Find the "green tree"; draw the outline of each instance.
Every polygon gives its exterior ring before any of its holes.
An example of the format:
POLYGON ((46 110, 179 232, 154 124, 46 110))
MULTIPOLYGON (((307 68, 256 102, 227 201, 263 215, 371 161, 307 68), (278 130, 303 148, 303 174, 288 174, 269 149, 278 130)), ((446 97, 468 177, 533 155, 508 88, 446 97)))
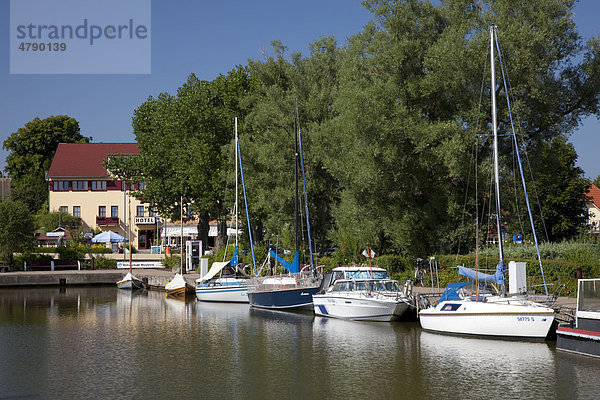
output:
POLYGON ((23 201, 27 206, 33 215, 42 208, 48 197, 48 185, 45 179, 45 174, 49 168, 59 143, 88 143, 92 138, 81 136, 78 122, 73 118, 63 115, 59 115, 42 119, 36 118, 26 124, 8 137, 3 144, 4 149, 10 152, 6 159, 6 170, 11 180, 13 199, 23 201))
POLYGON ((48 232, 60 227, 70 230, 81 231, 81 219, 68 213, 58 211, 54 212, 49 212, 43 208, 35 215, 34 220, 35 228, 44 233, 48 232))
POLYGON ((134 195, 153 204, 162 215, 179 220, 181 197, 187 213, 193 214, 199 218, 199 238, 206 243, 208 236, 208 223, 211 216, 218 217, 224 214, 224 191, 228 159, 226 150, 233 138, 233 121, 241 112, 238 102, 251 85, 246 69, 238 67, 225 76, 221 75, 212 81, 201 81, 192 73, 174 96, 164 92, 155 98, 151 97, 134 111, 133 128, 140 151, 138 156, 129 158, 113 157, 108 161, 107 168, 117 176, 137 177, 145 182, 145 188, 134 195))
MULTIPOLYGON (((291 229, 292 242, 285 244, 289 250, 294 248, 294 97, 298 105, 298 124, 302 138, 310 220, 313 240, 323 247, 327 233, 332 224, 331 208, 336 200, 338 185, 335 179, 325 167, 319 154, 322 150, 318 132, 321 125, 333 116, 331 106, 337 81, 338 60, 339 50, 333 37, 325 37, 312 44, 310 56, 304 57, 299 53, 292 54, 289 60, 286 56, 287 48, 277 41, 272 43, 273 51, 263 61, 251 60, 248 70, 257 83, 255 90, 249 93, 245 104, 248 108, 248 114, 244 121, 240 146, 244 158, 247 188, 253 223, 259 232, 263 231, 273 247, 278 238, 287 237, 291 229)), ((301 193, 300 206, 303 245, 307 247, 307 234, 305 216, 304 198, 301 193)))
POLYGON ((542 234, 547 233, 549 241, 554 242, 572 238, 578 234, 585 225, 587 218, 585 211, 586 198, 585 194, 590 185, 590 181, 583 177, 583 170, 575 165, 577 158, 577 154, 572 144, 563 136, 559 136, 548 142, 539 142, 535 148, 530 151, 533 169, 537 172, 535 183, 532 187, 532 198, 535 200, 539 199, 540 210, 542 218, 536 220, 536 230, 543 239, 542 234))
POLYGON ((596 187, 600 188, 600 175, 598 175, 593 182, 593 183, 596 187))
POLYGON ((7 263, 12 266, 13 258, 14 252, 21 252, 33 247, 34 238, 33 234, 34 228, 33 219, 26 205, 19 201, 7 200, 0 203, 0 250, 5 257, 7 263))
MULTIPOLYGON (((344 234, 355 231, 356 237, 372 236, 370 241, 375 247, 405 250, 414 255, 426 253, 439 244, 454 250, 466 239, 473 244, 474 195, 465 196, 465 188, 473 189, 472 159, 474 135, 489 133, 489 24, 500 25, 499 36, 505 70, 509 73, 513 115, 519 123, 523 150, 571 133, 583 116, 598 112, 598 96, 600 92, 599 41, 593 39, 584 44, 579 37, 572 16, 573 2, 566 0, 542 0, 531 2, 500 0, 488 3, 458 0, 442 2, 438 5, 415 0, 397 1, 374 0, 364 2, 376 19, 351 39, 340 58, 339 85, 332 104, 334 118, 325 123, 322 136, 324 164, 340 182, 341 198, 349 197, 335 209, 336 223, 358 221, 368 215, 364 233, 356 232, 361 227, 337 225, 336 229, 344 234), (461 238, 456 232, 470 235, 461 238)), ((510 132, 510 121, 502 87, 497 85, 500 133, 510 132)), ((567 219, 577 226, 581 194, 569 191, 567 219)), ((479 161, 484 169, 489 167, 490 141, 485 139, 477 149, 479 161)), ((510 164, 511 140, 501 140, 502 164, 510 164)), ((576 172, 566 177, 575 192, 582 185, 576 172)), ((571 234, 572 230, 551 226, 549 230, 563 231, 558 237, 571 234)), ((567 158, 561 158, 565 170, 573 171, 567 158)), ((564 220, 551 220, 546 222, 563 225, 564 220)), ((567 210, 557 208, 556 215, 567 210)))

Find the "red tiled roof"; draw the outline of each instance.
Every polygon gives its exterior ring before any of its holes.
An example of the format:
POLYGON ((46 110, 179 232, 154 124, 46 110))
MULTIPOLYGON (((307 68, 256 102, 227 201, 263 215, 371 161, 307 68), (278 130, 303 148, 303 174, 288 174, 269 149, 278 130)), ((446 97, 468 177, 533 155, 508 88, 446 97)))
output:
POLYGON ((592 184, 587 195, 591 198, 591 202, 598 208, 600 209, 600 189, 593 184, 592 184))
POLYGON ((58 146, 48 173, 48 178, 52 179, 61 178, 74 178, 78 177, 93 178, 106 178, 107 172, 102 164, 109 154, 139 154, 139 150, 136 143, 61 143, 58 146))

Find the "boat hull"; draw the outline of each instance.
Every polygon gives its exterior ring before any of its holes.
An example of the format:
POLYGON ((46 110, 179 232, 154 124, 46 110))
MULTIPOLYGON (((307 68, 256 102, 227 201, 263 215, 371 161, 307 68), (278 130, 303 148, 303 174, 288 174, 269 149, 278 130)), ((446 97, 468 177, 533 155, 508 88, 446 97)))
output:
POLYGON ((555 316, 553 310, 545 307, 514 304, 501 304, 480 302, 442 301, 434 307, 419 312, 419 317, 422 328, 426 330, 445 333, 497 337, 514 337, 543 339, 547 336, 555 316))
POLYGON ((196 287, 196 296, 199 301, 214 302, 249 303, 246 285, 239 285, 235 286, 228 286, 196 287))
POLYGON ((372 299, 341 296, 326 295, 313 295, 314 309, 315 314, 320 316, 353 320, 360 320, 388 322, 401 316, 409 308, 408 304, 402 301, 397 301, 393 299, 372 299))
POLYGON ((556 332, 557 338, 556 350, 595 357, 600 357, 600 331, 597 329, 592 330, 576 328, 571 327, 567 325, 559 325, 556 332))
POLYGON ((267 291, 262 291, 248 292, 248 299, 251 306, 260 308, 271 309, 300 309, 313 310, 313 295, 317 293, 320 287, 316 286, 314 287, 307 287, 295 288, 267 291))
POLYGON ((116 282, 118 288, 121 289, 127 290, 140 289, 144 287, 142 280, 141 280, 130 273, 129 273, 121 280, 116 282))

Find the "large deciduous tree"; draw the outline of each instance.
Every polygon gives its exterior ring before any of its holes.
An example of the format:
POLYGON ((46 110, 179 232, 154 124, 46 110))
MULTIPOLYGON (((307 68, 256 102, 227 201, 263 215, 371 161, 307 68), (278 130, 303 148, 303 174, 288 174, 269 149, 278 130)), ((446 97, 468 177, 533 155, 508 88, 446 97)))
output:
POLYGON ((78 122, 73 118, 63 115, 59 115, 42 119, 36 118, 26 123, 24 127, 11 134, 3 143, 3 147, 10 152, 6 159, 6 170, 11 180, 13 199, 23 201, 27 206, 33 215, 42 208, 48 197, 48 186, 45 180, 45 174, 49 168, 59 143, 87 143, 93 138, 81 136, 78 122))
POLYGON ((27 205, 19 201, 6 200, 0 203, 0 250, 5 257, 7 264, 12 265, 14 252, 21 252, 32 247, 34 239, 33 233, 34 229, 33 217, 29 211, 27 205))
POLYGON ((238 103, 251 84, 245 68, 240 67, 233 70, 226 76, 222 75, 211 81, 204 81, 191 74, 175 95, 165 93, 150 98, 136 109, 133 120, 133 129, 140 151, 138 156, 129 158, 115 157, 108 161, 108 169, 117 175, 144 180, 146 186, 135 195, 153 204, 162 215, 179 220, 181 199, 188 212, 198 217, 199 238, 206 243, 208 236, 209 218, 222 216, 224 209, 226 171, 229 160, 226 146, 232 142, 234 117, 242 114, 238 103))

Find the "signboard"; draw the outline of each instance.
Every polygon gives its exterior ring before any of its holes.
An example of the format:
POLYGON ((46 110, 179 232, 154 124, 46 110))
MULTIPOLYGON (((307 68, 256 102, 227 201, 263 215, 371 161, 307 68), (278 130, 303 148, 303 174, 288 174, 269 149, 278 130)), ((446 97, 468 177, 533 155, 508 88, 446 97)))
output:
MULTIPOLYGON (((135 268, 135 269, 150 268, 163 268, 162 262, 158 261, 133 261, 131 265, 132 265, 132 269, 135 268)), ((117 264, 117 268, 120 269, 128 269, 129 267, 129 261, 118 261, 117 264)))
POLYGON ((138 225, 152 225, 156 223, 156 217, 152 216, 153 217, 135 217, 135 224, 138 225))

